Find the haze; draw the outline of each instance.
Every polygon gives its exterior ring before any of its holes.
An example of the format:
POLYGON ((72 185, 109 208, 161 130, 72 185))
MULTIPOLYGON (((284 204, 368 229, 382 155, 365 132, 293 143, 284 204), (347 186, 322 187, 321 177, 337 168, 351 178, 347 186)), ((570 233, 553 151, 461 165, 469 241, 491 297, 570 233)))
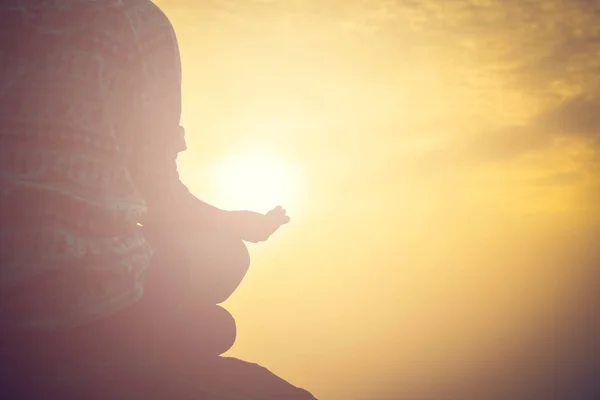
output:
MULTIPOLYGON (((600 155, 600 13, 596 2, 567 0, 521 1, 512 0, 400 1, 368 0, 221 1, 158 0, 177 28, 184 70, 184 116, 189 151, 180 158, 181 177, 200 198, 217 204, 229 195, 214 180, 219 164, 238 153, 251 158, 255 148, 265 148, 297 172, 287 188, 292 223, 265 245, 250 245, 254 263, 244 283, 226 305, 238 322, 238 340, 229 355, 257 362, 324 400, 431 398, 513 398, 527 382, 554 382, 554 376, 567 377, 588 361, 598 331, 593 303, 598 275, 600 155)), ((264 195, 251 197, 247 206, 265 211, 279 202, 278 191, 267 187, 264 195)), ((243 197, 234 202, 243 208, 243 197)))

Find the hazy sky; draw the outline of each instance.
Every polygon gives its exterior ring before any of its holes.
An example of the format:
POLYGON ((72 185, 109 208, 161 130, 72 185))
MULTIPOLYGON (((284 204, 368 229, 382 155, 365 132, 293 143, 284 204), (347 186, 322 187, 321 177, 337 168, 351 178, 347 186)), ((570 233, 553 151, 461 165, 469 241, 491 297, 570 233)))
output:
MULTIPOLYGON (((239 336, 231 355, 259 363, 326 400, 429 398, 525 399, 540 384, 551 394, 552 386, 572 384, 574 373, 588 372, 582 365, 597 361, 589 357, 598 329, 594 282, 599 279, 600 185, 600 1, 588 0, 271 0, 158 0, 175 25, 180 41, 184 72, 184 115, 189 151, 180 158, 182 178, 199 197, 218 204, 223 195, 214 183, 215 165, 231 155, 268 147, 300 172, 292 183, 296 190, 289 208, 293 222, 265 245, 254 245, 252 270, 227 306, 238 320, 239 336)), ((263 211, 273 204, 266 197, 263 211)), ((244 207, 243 197, 234 206, 244 207)))

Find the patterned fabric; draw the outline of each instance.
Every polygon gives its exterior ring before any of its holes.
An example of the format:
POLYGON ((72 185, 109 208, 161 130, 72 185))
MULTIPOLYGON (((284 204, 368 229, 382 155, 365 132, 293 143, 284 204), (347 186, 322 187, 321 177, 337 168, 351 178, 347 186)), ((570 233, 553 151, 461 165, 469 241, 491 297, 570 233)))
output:
POLYGON ((137 224, 146 212, 145 192, 147 184, 158 178, 179 182, 174 161, 178 152, 185 149, 183 131, 179 125, 181 72, 176 39, 170 22, 154 4, 146 0, 3 0, 0 5, 0 322, 4 327, 51 330, 81 325, 119 311, 139 299, 143 291, 143 275, 149 264, 151 251, 137 224))

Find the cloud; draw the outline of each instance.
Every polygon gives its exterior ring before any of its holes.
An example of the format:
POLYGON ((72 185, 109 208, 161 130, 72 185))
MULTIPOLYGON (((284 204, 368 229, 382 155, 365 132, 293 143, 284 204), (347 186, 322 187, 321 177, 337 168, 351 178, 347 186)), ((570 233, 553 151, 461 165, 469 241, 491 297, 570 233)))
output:
POLYGON ((538 118, 536 124, 539 128, 543 128, 554 131, 558 134, 573 134, 591 138, 597 141, 600 137, 600 93, 591 95, 581 95, 565 100, 556 107, 538 118))
POLYGON ((472 154, 476 159, 494 161, 500 159, 509 159, 531 151, 539 150, 550 145, 558 138, 579 138, 596 151, 600 151, 600 98, 592 95, 580 95, 564 100, 556 106, 545 111, 536 117, 528 124, 524 126, 514 126, 504 127, 493 131, 479 133, 466 142, 465 151, 472 154))
POLYGON ((531 182, 531 184, 539 186, 553 186, 568 185, 579 182, 583 177, 580 172, 562 172, 553 174, 539 178, 533 179, 531 182))
POLYGON ((549 146, 558 139, 564 138, 581 140, 583 144, 589 146, 591 151, 600 151, 600 98, 593 95, 580 95, 564 100, 556 106, 545 111, 536 117, 528 124, 524 126, 510 126, 501 128, 494 131, 480 133, 468 140, 464 148, 465 152, 471 155, 470 159, 494 161, 505 159, 510 159, 529 152, 538 151, 549 146))

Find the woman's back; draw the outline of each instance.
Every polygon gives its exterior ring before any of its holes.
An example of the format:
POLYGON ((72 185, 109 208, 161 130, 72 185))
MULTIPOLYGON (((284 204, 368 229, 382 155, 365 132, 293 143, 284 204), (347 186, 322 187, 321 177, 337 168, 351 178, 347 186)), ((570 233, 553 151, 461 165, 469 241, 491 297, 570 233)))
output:
POLYGON ((123 110, 135 103, 137 85, 124 70, 136 44, 129 14, 149 2, 140 0, 120 1, 68 0, 48 2, 39 0, 17 0, 0 2, 0 323, 4 326, 50 330, 78 325, 109 315, 135 301, 141 296, 140 278, 149 263, 150 249, 136 225, 145 211, 144 200, 135 189, 125 164, 130 149, 127 138, 120 133, 130 124, 123 110))

